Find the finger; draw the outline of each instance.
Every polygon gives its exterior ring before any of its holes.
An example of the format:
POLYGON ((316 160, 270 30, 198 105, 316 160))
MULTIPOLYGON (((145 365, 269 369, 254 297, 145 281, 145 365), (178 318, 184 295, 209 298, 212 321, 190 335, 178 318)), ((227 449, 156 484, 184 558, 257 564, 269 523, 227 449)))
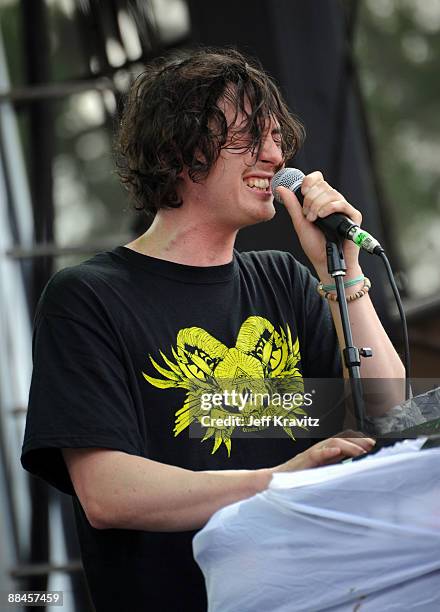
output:
POLYGON ((323 454, 319 465, 323 466, 336 464, 342 462, 346 458, 339 448, 327 448, 320 452, 324 453, 323 454), (331 449, 332 453, 329 452, 331 449))
POLYGON ((365 452, 370 449, 371 445, 367 443, 358 443, 363 438, 349 438, 351 439, 334 437, 323 441, 315 445, 319 448, 335 447, 340 449, 343 454, 347 456, 356 456, 365 452))
POLYGON ((364 433, 348 430, 337 435, 341 436, 350 435, 350 438, 340 437, 333 437, 316 444, 307 451, 302 454, 302 464, 301 469, 307 469, 311 467, 316 467, 320 465, 328 465, 339 462, 344 458, 350 457, 356 457, 364 454, 370 450, 374 446, 375 442, 372 438, 365 437, 364 433))
MULTIPOLYGON (((303 190, 307 193, 303 193, 304 199, 308 204, 312 204, 316 198, 320 196, 321 194, 330 192, 334 192, 333 188, 329 184, 323 180, 318 180, 310 188, 303 190)), ((332 199, 336 199, 336 196, 332 199)))
MULTIPOLYGON (((324 194, 331 192, 329 186, 323 181, 319 181, 313 185, 310 189, 306 190, 306 195, 303 194, 303 206, 307 209, 311 209, 320 197, 321 199, 324 194)), ((336 199, 335 197, 330 199, 336 199)))
POLYGON ((317 448, 316 446, 303 453, 301 469, 307 469, 339 461, 343 458, 343 454, 338 446, 332 446, 317 448))
POLYGON ((352 219, 356 224, 360 225, 362 221, 362 217, 361 213, 347 202, 343 195, 325 181, 321 172, 317 171, 306 176, 303 180, 301 190, 304 196, 304 214, 311 222, 315 221, 317 217, 324 217, 334 212, 339 212, 346 215, 352 219), (321 214, 317 213, 324 205, 333 201, 332 207, 327 210, 323 210, 321 214), (316 214, 309 214, 312 212, 316 214))
POLYGON ((291 218, 296 232, 298 233, 305 224, 305 220, 303 216, 302 209, 301 205, 298 199, 294 193, 288 189, 284 187, 278 187, 276 191, 280 197, 291 218))
MULTIPOLYGON (((306 196, 304 196, 304 202, 311 206, 322 194, 327 193, 331 191, 331 189, 325 181, 321 181, 311 187, 307 192, 306 196)), ((336 199, 335 197, 332 199, 336 199)))
POLYGON ((335 438, 332 445, 336 445, 341 451, 344 456, 349 457, 356 457, 365 453, 373 447, 367 444, 360 443, 361 438, 347 439, 341 439, 335 438))
POLYGON ((310 221, 314 221, 318 216, 319 211, 323 208, 327 206, 331 203, 337 201, 332 189, 327 189, 315 194, 312 201, 304 201, 303 209, 304 213, 310 221))
POLYGON ((303 182, 302 180, 301 190, 304 196, 305 196, 312 187, 316 184, 324 181, 323 174, 319 171, 315 171, 310 173, 304 177, 303 182))
POLYGON ((353 441, 358 442, 361 438, 367 443, 372 446, 376 445, 376 440, 368 436, 363 432, 355 430, 347 429, 331 437, 336 438, 349 439, 353 441))
POLYGON ((364 450, 368 452, 369 451, 374 447, 375 443, 375 441, 370 438, 348 438, 347 440, 351 443, 358 446, 364 450))
POLYGON ((339 200, 330 199, 326 202, 324 198, 322 200, 322 204, 316 212, 318 218, 323 218, 333 213, 341 213, 349 217, 352 221, 358 225, 361 225, 362 221, 362 214, 350 204, 344 200, 337 199, 339 200))

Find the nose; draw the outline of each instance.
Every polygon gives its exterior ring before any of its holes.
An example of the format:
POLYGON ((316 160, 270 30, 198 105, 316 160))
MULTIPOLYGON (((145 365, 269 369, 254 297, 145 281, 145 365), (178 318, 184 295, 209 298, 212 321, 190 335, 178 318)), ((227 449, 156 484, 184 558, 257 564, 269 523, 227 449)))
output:
POLYGON ((258 161, 268 164, 274 167, 277 167, 283 164, 284 160, 279 139, 279 134, 275 135, 269 131, 270 132, 263 136, 261 146, 258 157, 258 161))

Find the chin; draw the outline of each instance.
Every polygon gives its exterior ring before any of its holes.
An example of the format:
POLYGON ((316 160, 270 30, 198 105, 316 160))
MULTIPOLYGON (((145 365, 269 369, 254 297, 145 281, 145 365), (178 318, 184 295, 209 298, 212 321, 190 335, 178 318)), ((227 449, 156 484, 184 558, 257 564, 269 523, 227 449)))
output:
POLYGON ((263 208, 256 210, 249 211, 248 215, 244 216, 243 221, 240 225, 241 228, 269 221, 276 215, 276 211, 272 204, 272 207, 263 208))
POLYGON ((257 220, 256 222, 260 222, 267 221, 271 220, 275 215, 276 214, 276 210, 273 204, 273 202, 270 203, 270 204, 255 211, 255 216, 257 220))

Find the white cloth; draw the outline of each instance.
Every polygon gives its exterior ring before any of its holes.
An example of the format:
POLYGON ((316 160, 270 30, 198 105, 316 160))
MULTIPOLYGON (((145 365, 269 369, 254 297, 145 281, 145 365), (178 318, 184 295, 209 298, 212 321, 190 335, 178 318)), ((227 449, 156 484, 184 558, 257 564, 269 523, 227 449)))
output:
POLYGON ((440 611, 440 448, 418 452, 417 442, 400 445, 393 451, 386 450, 357 462, 336 465, 301 472, 275 475, 269 489, 253 497, 220 509, 193 539, 194 556, 205 576, 210 612, 317 612, 323 610, 339 612, 440 611))

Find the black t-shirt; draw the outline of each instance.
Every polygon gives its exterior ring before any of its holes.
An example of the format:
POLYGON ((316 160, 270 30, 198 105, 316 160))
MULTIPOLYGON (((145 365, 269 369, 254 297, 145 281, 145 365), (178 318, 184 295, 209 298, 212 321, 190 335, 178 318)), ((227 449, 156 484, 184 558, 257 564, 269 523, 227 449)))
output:
MULTIPOLYGON (((129 610, 133 612, 155 605, 164 610, 206 610, 206 598, 202 575, 192 558, 191 540, 195 532, 163 533, 112 529, 99 531, 91 527, 75 495, 60 449, 94 447, 113 449, 193 470, 254 469, 280 464, 310 446, 310 441, 301 437, 293 441, 286 430, 284 437, 254 437, 251 429, 211 425, 197 436, 198 419, 201 393, 221 387, 222 381, 260 380, 284 381, 292 378, 341 377, 339 351, 327 304, 315 291, 316 279, 289 254, 274 251, 241 253, 235 251, 232 263, 210 267, 187 266, 144 256, 122 246, 55 274, 45 289, 36 316, 33 345, 34 367, 22 459, 22 465, 64 492, 72 494, 84 566, 97 611, 129 610)), ((204 407, 204 415, 226 414, 228 406, 204 407)), ((333 413, 335 433, 340 429, 341 419, 333 413)))

